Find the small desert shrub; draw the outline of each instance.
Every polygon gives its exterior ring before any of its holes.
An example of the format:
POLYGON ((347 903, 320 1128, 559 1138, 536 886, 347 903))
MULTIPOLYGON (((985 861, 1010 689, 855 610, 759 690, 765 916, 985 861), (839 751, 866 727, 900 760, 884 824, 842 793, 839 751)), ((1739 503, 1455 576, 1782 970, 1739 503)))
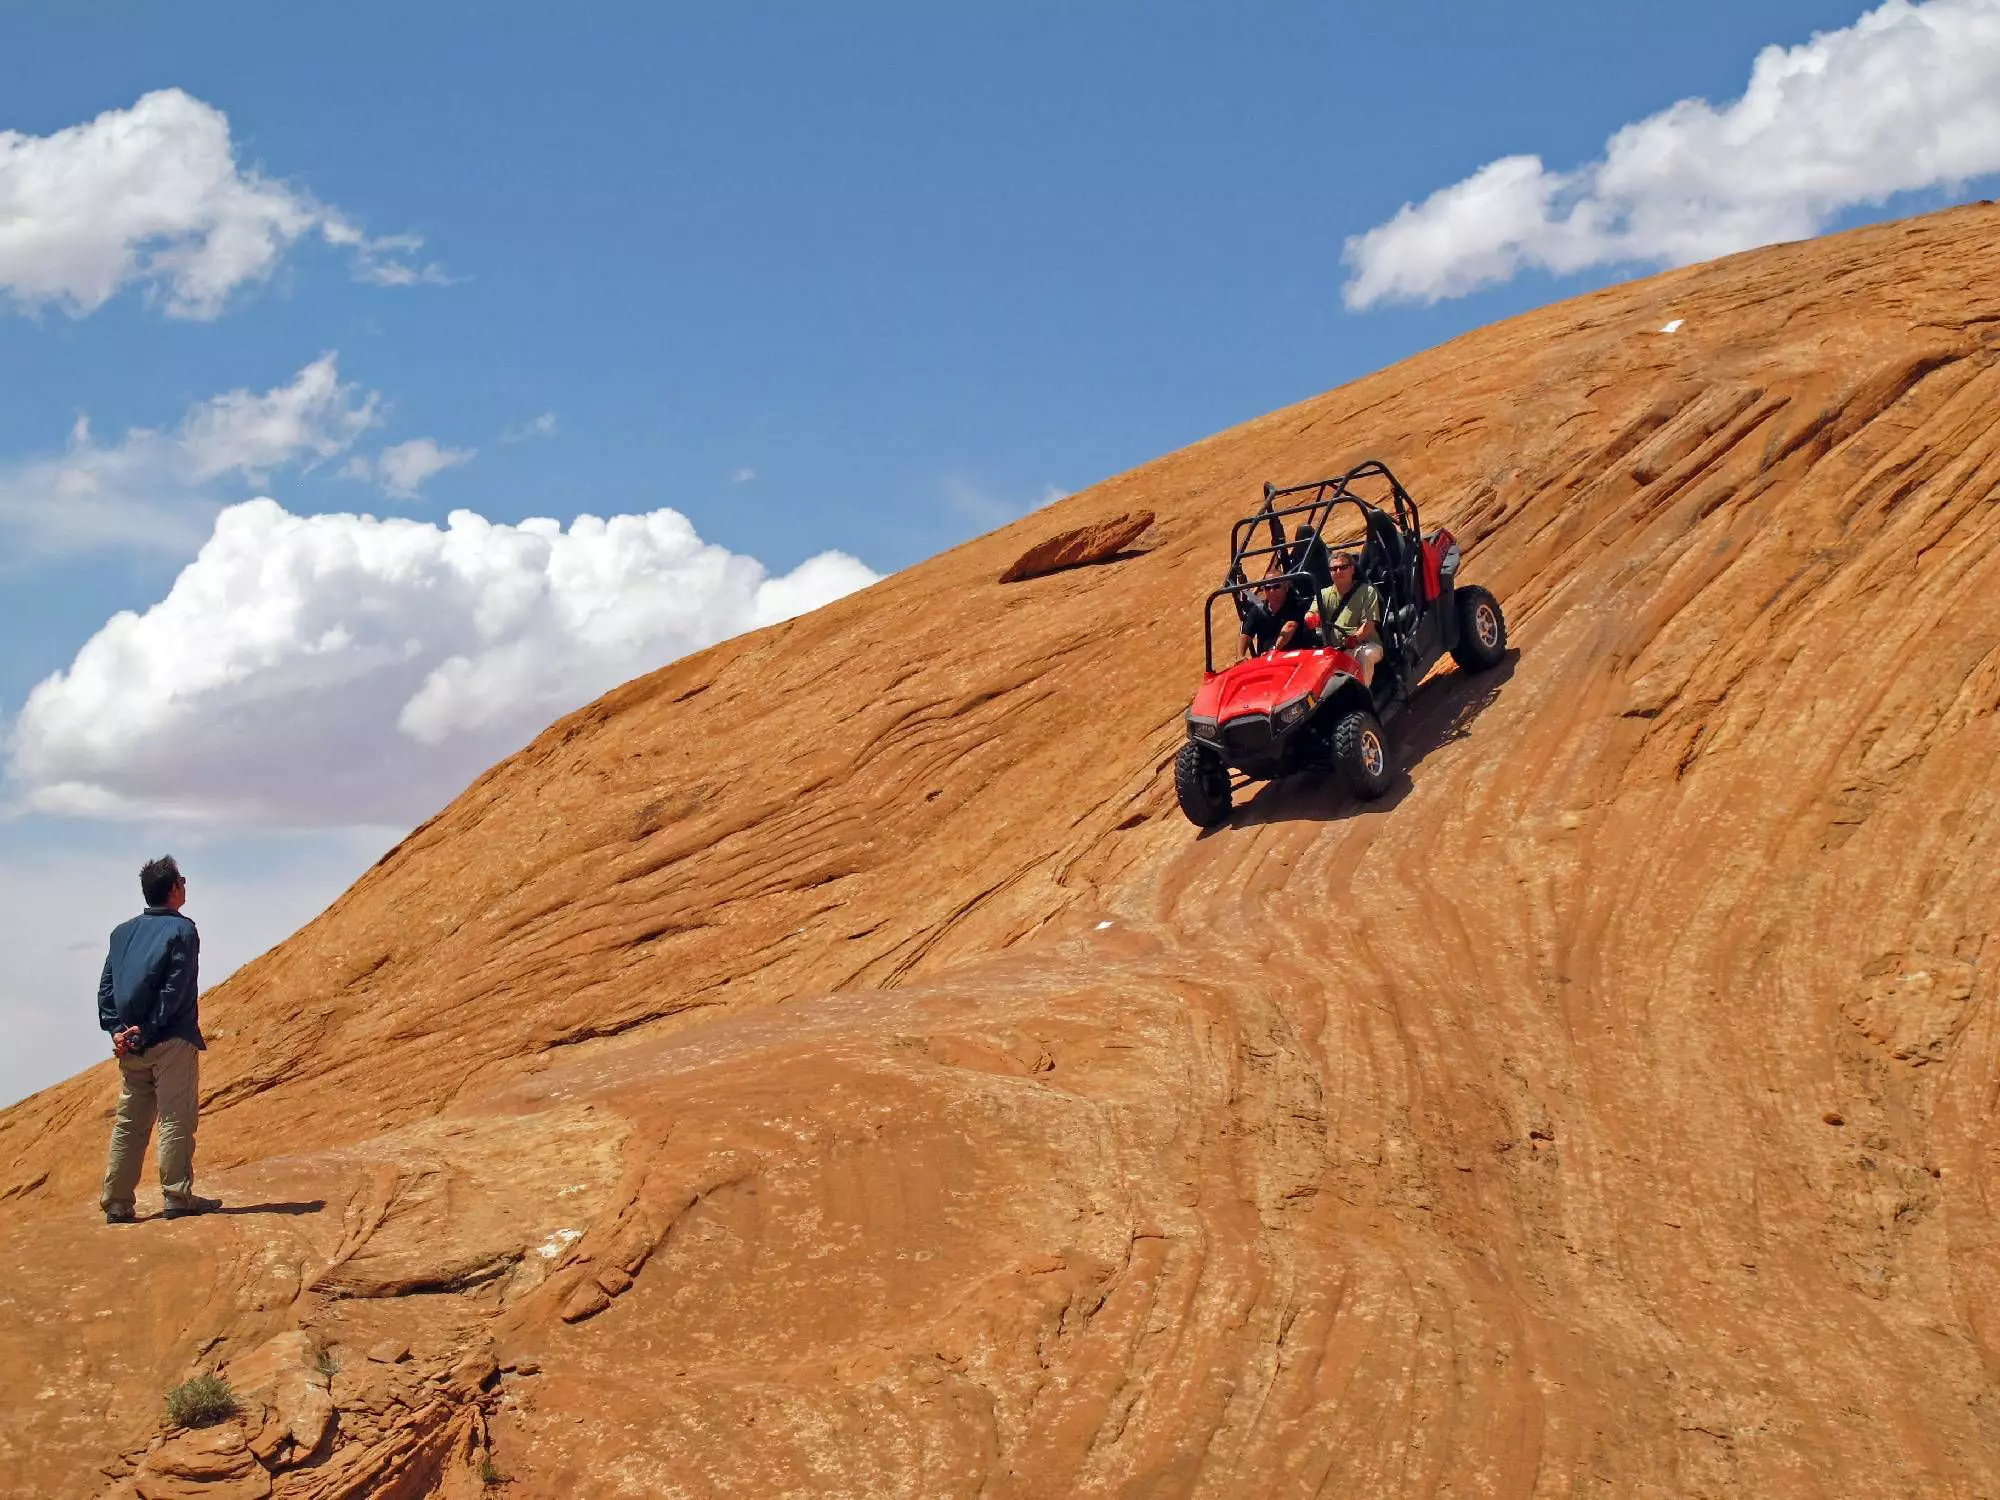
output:
POLYGON ((318 1373, 330 1381, 340 1368, 338 1361, 329 1348, 321 1347, 316 1355, 315 1366, 318 1373))
POLYGON ((191 1428, 211 1425, 237 1414, 239 1408, 235 1394, 226 1380, 213 1372, 191 1378, 168 1392, 165 1398, 168 1416, 174 1425, 191 1428))
POLYGON ((479 1477, 483 1486, 489 1488, 503 1483, 506 1477, 498 1468, 490 1450, 482 1454, 479 1472, 479 1477))

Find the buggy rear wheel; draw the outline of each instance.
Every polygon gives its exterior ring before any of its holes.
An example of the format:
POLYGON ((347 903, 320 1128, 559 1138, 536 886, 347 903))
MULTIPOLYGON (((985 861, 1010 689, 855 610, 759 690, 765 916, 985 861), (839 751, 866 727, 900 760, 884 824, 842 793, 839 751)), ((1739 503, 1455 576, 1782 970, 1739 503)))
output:
POLYGON ((1218 755, 1192 740, 1182 743, 1175 762, 1175 785, 1180 808, 1191 822, 1204 829, 1214 827, 1226 819, 1231 811, 1232 797, 1228 773, 1218 755))
POLYGON ((1455 589, 1455 605, 1459 618, 1458 640, 1450 652, 1460 668, 1470 671, 1486 670, 1499 664, 1505 655, 1507 637, 1505 620, 1499 604, 1489 591, 1474 584, 1455 589))
POLYGON ((1354 708, 1342 715, 1335 725, 1332 738, 1332 756, 1334 769, 1348 790, 1364 800, 1376 800, 1388 791, 1393 774, 1393 768, 1382 726, 1373 712, 1354 708))

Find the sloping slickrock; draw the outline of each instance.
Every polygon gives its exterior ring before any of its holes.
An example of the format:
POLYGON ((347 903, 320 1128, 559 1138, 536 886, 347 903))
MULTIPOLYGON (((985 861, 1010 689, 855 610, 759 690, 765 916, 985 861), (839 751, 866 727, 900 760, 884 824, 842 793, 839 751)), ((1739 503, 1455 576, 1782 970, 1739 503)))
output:
POLYGON ((800 620, 723 644, 616 690, 491 770, 310 925, 204 1001, 224 1039, 204 1060, 203 1183, 255 1212, 105 1230, 92 1206, 113 1082, 103 1066, 0 1114, 0 1368, 30 1372, 0 1409, 0 1493, 93 1494, 153 1437, 165 1388, 295 1330, 339 1351, 408 1347, 406 1361, 343 1360, 330 1452, 272 1481, 281 1496, 474 1494, 489 1457, 523 1494, 776 1496, 1975 1495, 2000 1493, 2000 1218, 1994 1204, 2000 944, 2000 209, 1973 207, 1673 272, 1504 322, 1128 473, 800 620), (1198 838, 1174 809, 1170 770, 1228 524, 1261 490, 1383 456, 1506 604, 1518 654, 1481 677, 1443 671, 1392 729, 1404 776, 1368 808, 1309 778, 1255 790, 1228 826, 1198 838), (1053 523, 1154 511, 1145 554, 1011 588, 993 580, 1053 523))
POLYGON ((1084 527, 1064 531, 1029 548, 1000 574, 999 583, 1011 583, 1111 559, 1136 542, 1156 519, 1150 510, 1119 515, 1084 527))

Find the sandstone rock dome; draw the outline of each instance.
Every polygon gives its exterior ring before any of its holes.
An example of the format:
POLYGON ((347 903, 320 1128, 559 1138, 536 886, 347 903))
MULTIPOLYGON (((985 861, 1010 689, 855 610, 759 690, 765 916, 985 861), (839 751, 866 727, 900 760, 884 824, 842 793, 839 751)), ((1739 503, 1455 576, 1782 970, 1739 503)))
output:
POLYGON ((93 1206, 114 1085, 100 1067, 0 1114, 0 1491, 10 1495, 470 1495, 729 1496, 1969 1495, 2000 1493, 2000 1222, 1994 1202, 2000 936, 2000 209, 1981 205, 1681 270, 1530 313, 1175 453, 793 623, 728 642, 613 691, 489 771, 308 927, 211 994, 201 1179, 246 1213, 107 1231, 93 1206), (1198 601, 1221 567, 1225 524, 1259 493, 1373 456, 1390 461, 1507 605, 1517 656, 1483 679, 1440 674, 1398 729, 1407 777, 1365 809, 1313 782, 1272 784, 1207 837, 1174 810, 1170 762, 1199 663, 1198 601), (1156 520, 1122 560, 1001 585, 1001 571, 1051 533, 1144 511, 1156 520), (160 1394, 192 1371, 219 1368, 246 1399, 237 1422, 166 1437, 160 1394))

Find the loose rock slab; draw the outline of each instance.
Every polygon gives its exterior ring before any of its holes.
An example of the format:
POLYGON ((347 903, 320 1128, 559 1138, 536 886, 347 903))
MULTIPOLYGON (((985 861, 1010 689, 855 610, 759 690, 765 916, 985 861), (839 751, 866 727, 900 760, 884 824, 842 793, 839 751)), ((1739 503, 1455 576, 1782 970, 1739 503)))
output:
POLYGON ((329 1436, 335 1415, 327 1376, 319 1367, 319 1348, 312 1336, 300 1330, 278 1334, 252 1353, 230 1362, 227 1373, 240 1401, 270 1408, 295 1448, 295 1461, 316 1453, 329 1436))
POLYGON ((249 1450, 240 1427, 233 1425, 184 1433, 170 1439, 147 1456, 131 1490, 143 1500, 262 1500, 272 1492, 271 1478, 249 1450))
POLYGON ((1030 548, 999 576, 1000 583, 1015 582, 1112 558, 1136 541, 1154 521, 1154 512, 1147 510, 1123 514, 1088 527, 1063 532, 1030 548))

